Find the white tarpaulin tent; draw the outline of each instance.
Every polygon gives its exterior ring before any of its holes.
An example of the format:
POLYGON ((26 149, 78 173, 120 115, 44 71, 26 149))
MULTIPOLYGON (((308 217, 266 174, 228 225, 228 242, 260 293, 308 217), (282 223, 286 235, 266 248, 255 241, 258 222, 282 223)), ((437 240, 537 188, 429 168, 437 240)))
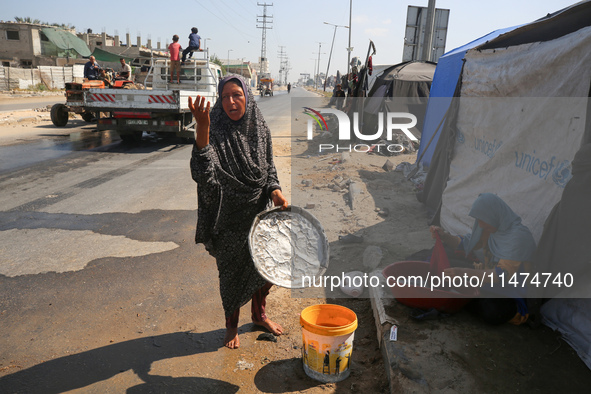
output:
MULTIPOLYGON (((490 192, 498 195, 521 217, 539 243, 533 263, 552 272, 570 269, 582 289, 590 289, 591 238, 591 118, 589 100, 591 89, 591 1, 584 1, 529 24, 516 28, 466 52, 454 99, 435 149, 422 195, 418 198, 435 214, 432 221, 457 234, 470 233, 473 220, 467 215, 473 202, 480 193, 490 192)), ((553 298, 540 309, 547 325, 560 331, 591 369, 591 295, 578 293, 570 296, 557 292, 543 292, 539 298, 553 298)))
POLYGON ((540 237, 544 222, 551 209, 560 199, 564 186, 570 177, 570 162, 580 147, 585 128, 586 101, 591 77, 591 26, 555 40, 520 45, 508 48, 466 52, 457 118, 457 137, 447 185, 442 197, 441 225, 457 234, 470 232, 473 221, 466 214, 479 193, 488 192, 496 193, 521 215, 523 221, 532 231, 536 240, 540 237))

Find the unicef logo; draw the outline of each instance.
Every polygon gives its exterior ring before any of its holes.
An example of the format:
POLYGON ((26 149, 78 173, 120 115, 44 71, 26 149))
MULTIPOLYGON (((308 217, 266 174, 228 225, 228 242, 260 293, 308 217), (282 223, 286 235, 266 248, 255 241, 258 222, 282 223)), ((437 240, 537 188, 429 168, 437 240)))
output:
POLYGON ((460 131, 458 130, 457 134, 456 139, 458 143, 463 144, 465 142, 465 138, 464 134, 460 131))
POLYGON ((571 164, 568 160, 564 160, 558 164, 552 175, 552 178, 555 184, 562 188, 564 188, 572 176, 572 168, 571 164))

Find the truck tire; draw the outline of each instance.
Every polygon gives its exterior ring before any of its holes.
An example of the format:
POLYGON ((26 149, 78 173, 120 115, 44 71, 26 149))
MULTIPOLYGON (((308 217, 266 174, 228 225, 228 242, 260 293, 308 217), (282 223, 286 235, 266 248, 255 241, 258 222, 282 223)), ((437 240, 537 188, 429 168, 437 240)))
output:
POLYGON ((52 123, 57 127, 63 127, 67 125, 69 116, 69 113, 66 105, 62 104, 54 104, 51 109, 50 116, 52 123))
POLYGON ((83 119, 85 121, 89 123, 95 118, 94 114, 91 112, 83 112, 81 115, 81 116, 83 119))

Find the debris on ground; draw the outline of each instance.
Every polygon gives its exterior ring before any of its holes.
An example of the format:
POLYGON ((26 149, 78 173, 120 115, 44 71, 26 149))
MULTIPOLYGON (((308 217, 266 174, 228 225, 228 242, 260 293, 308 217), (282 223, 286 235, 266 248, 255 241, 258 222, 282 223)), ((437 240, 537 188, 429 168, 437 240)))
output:
POLYGON ((243 360, 239 360, 236 364, 236 368, 237 367, 234 371, 235 373, 238 369, 241 370, 249 370, 253 369, 254 365, 253 363, 249 363, 243 360))
POLYGON ((264 341, 277 342, 277 338, 271 333, 261 333, 256 339, 260 341, 264 341))

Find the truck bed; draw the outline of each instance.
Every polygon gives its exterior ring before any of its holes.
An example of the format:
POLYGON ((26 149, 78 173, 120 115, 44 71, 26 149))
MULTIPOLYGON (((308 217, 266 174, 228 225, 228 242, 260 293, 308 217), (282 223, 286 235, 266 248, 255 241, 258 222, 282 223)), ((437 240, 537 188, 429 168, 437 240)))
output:
POLYGON ((198 94, 204 96, 213 104, 215 100, 211 93, 188 90, 151 90, 129 89, 109 89, 90 89, 85 91, 84 98, 85 106, 91 110, 102 111, 129 110, 141 110, 157 112, 161 111, 182 113, 189 112, 188 103, 188 96, 195 98, 198 94))

